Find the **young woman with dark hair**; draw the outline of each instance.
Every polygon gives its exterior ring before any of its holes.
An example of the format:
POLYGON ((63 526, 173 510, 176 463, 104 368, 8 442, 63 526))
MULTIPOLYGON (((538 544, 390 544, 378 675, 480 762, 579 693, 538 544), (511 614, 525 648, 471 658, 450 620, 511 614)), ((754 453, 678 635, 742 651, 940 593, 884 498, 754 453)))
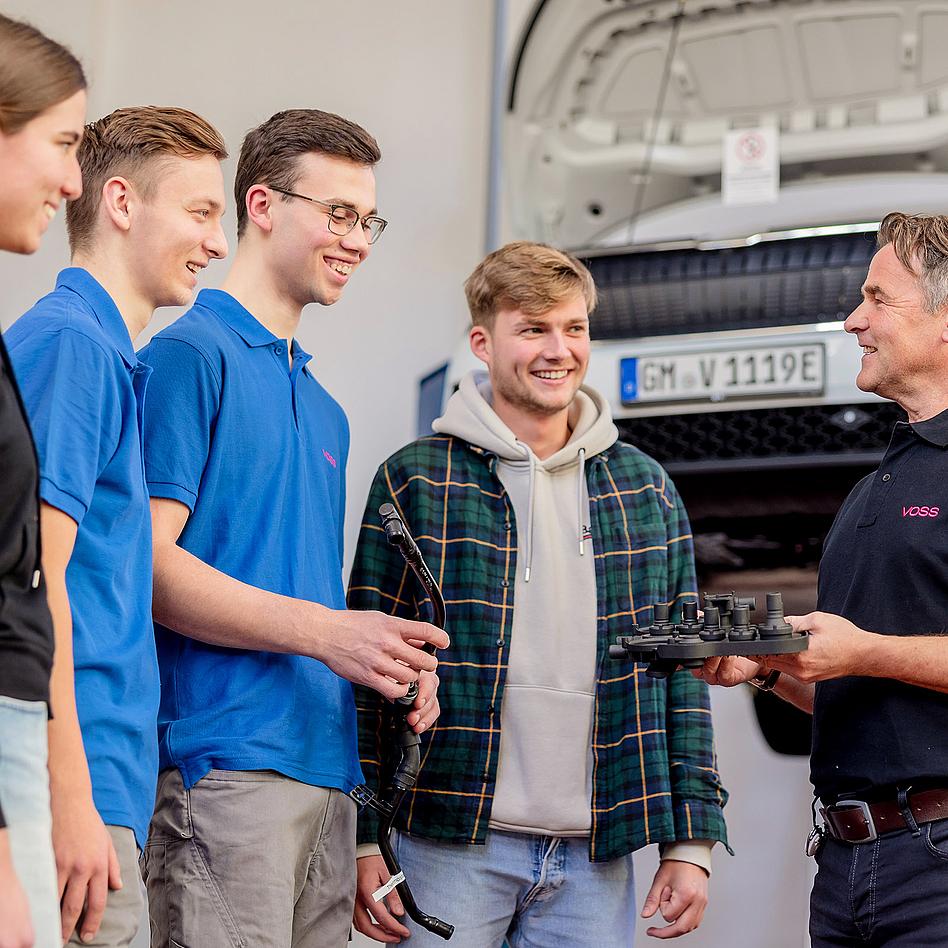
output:
MULTIPOLYGON (((53 634, 40 562, 38 511, 38 463, 27 420, 8 354, 0 339, 0 667, 0 944, 17 948, 51 948, 62 944, 57 877, 52 847, 47 764, 47 726, 50 678, 53 656, 53 634)), ((81 193, 81 178, 75 152, 84 127, 86 82, 81 65, 70 52, 29 25, 0 15, 0 181, 0 250, 32 254, 60 205, 81 193)))

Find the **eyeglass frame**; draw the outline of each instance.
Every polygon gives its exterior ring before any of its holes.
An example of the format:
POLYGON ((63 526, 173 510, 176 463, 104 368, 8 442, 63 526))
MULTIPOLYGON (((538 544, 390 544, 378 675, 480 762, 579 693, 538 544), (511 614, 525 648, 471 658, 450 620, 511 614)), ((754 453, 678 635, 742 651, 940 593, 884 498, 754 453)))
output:
POLYGON ((364 228, 367 221, 380 221, 379 231, 367 242, 371 245, 378 241, 389 222, 375 214, 359 216, 357 211, 352 206, 323 201, 299 193, 269 185, 270 190, 291 197, 298 198, 314 204, 320 205, 329 209, 327 226, 330 232, 338 236, 347 236, 360 222, 364 228), (340 233, 332 229, 332 223, 341 223, 335 219, 334 215, 337 208, 356 214, 355 218, 344 233, 340 233))

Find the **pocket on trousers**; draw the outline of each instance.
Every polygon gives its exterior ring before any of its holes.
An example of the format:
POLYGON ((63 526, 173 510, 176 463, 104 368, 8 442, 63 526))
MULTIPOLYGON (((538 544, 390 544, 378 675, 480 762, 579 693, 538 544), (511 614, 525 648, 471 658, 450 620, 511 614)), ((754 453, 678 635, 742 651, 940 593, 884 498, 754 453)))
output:
POLYGON ((194 836, 191 814, 190 792, 185 789, 179 773, 175 769, 160 773, 155 807, 150 824, 146 848, 190 839, 194 836))
POLYGON ((211 872, 206 855, 194 839, 182 839, 175 841, 150 843, 142 859, 142 866, 148 889, 152 944, 168 945, 172 948, 247 948, 236 917, 220 886, 211 872))
POLYGON ((236 784, 251 783, 284 783, 288 778, 273 770, 225 770, 212 768, 200 780, 197 785, 203 782, 212 783, 236 784))
POLYGON ((925 825, 924 836, 926 847, 933 856, 948 863, 948 817, 925 825))

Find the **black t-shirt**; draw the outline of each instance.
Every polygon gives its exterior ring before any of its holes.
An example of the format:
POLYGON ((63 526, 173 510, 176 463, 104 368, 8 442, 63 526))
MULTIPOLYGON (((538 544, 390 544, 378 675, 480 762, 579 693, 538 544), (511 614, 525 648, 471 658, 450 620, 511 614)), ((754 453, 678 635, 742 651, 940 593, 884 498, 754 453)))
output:
MULTIPOLYGON (((818 609, 845 617, 861 628, 889 635, 927 635, 948 633, 948 415, 947 411, 918 424, 897 423, 880 468, 857 484, 841 508, 827 538, 819 572, 818 609)), ((884 678, 846 677, 817 684, 814 707, 811 775, 817 794, 827 803, 846 796, 870 798, 894 787, 938 782, 948 786, 948 695, 884 678)))
POLYGON ((53 631, 40 564, 38 472, 37 456, 6 348, 0 337, 0 695, 28 701, 49 701, 49 682, 53 652, 53 631))

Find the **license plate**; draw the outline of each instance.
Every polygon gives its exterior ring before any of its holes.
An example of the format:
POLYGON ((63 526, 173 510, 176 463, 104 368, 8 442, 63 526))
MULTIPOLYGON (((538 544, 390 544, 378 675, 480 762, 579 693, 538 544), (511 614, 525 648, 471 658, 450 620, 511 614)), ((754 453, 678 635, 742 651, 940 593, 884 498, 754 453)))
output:
POLYGON ((824 347, 822 342, 802 345, 788 345, 718 351, 705 351, 624 358, 620 363, 621 400, 624 404, 669 401, 721 401, 729 398, 778 394, 821 394, 824 389, 824 347))

